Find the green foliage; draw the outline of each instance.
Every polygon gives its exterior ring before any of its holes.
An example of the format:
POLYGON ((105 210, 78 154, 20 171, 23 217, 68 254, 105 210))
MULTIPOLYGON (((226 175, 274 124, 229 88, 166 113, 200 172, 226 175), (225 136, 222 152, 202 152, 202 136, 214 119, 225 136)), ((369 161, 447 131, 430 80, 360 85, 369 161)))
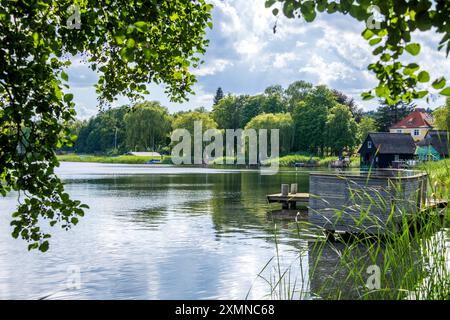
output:
POLYGON ((126 130, 126 144, 128 150, 139 151, 159 151, 169 144, 169 136, 171 129, 171 123, 172 119, 168 112, 167 108, 163 107, 157 102, 145 102, 133 106, 130 111, 126 114, 124 118, 126 130))
POLYGON ((293 109, 293 117, 295 128, 295 150, 299 150, 310 151, 316 153, 323 153, 326 143, 326 124, 329 110, 336 105, 336 101, 331 91, 327 88, 323 86, 318 86, 308 93, 304 101, 302 101, 293 109))
POLYGON ((70 162, 82 162, 105 163, 130 164, 144 164, 151 160, 161 160, 161 163, 166 164, 171 164, 171 156, 156 157, 136 156, 129 155, 113 156, 115 157, 109 156, 94 156, 90 155, 68 154, 64 155, 58 155, 57 157, 59 161, 70 162))
POLYGON ((128 106, 123 106, 121 107, 104 110, 83 124, 79 131, 77 139, 73 149, 79 153, 120 153, 125 152, 125 137, 126 131, 124 119, 125 115, 128 111, 128 106))
POLYGON ((346 149, 353 149, 357 142, 357 125, 348 106, 338 104, 329 111, 326 123, 327 138, 325 143, 326 147, 330 148, 332 154, 342 155, 343 151, 346 149))
POLYGON ((292 167, 297 163, 306 163, 310 161, 311 160, 315 162, 318 166, 323 167, 328 167, 331 162, 338 160, 338 158, 334 156, 325 157, 321 157, 295 154, 293 155, 289 155, 283 156, 279 158, 269 160, 268 162, 266 163, 277 162, 280 167, 292 167))
POLYGON ((361 121, 358 125, 358 133, 357 140, 358 138, 358 143, 362 143, 366 138, 369 132, 377 132, 378 130, 376 122, 374 118, 369 116, 365 116, 363 117, 362 117, 361 121))
POLYGON ((450 126, 450 97, 446 99, 446 103, 445 105, 438 108, 433 112, 434 122, 434 126, 439 130, 449 130, 450 126))
POLYGON ((213 106, 212 116, 218 124, 220 128, 229 129, 235 129, 244 128, 251 119, 260 114, 265 113, 280 113, 286 111, 286 105, 281 95, 277 92, 273 92, 266 89, 266 93, 263 95, 250 96, 246 95, 242 95, 236 96, 228 95, 222 99, 219 103, 213 106))
POLYGON ((197 67, 208 42, 205 38, 205 30, 210 24, 212 6, 203 0, 190 1, 77 1, 80 11, 81 24, 79 29, 69 28, 65 25, 72 13, 67 9, 75 2, 66 0, 55 1, 2 1, 0 9, 0 192, 3 196, 12 190, 19 192, 19 204, 13 215, 13 236, 30 242, 29 249, 48 250, 50 234, 40 227, 46 221, 51 227, 58 223, 65 229, 71 228, 84 213, 86 206, 71 198, 64 191, 63 184, 54 173, 54 168, 59 164, 53 150, 72 143, 70 125, 75 115, 73 97, 66 82, 68 78, 66 70, 74 56, 81 55, 89 66, 100 74, 96 88, 101 105, 113 101, 118 94, 136 100, 147 92, 146 84, 150 82, 165 83, 167 92, 173 100, 179 101, 185 98, 187 93, 191 93, 195 78, 189 71, 189 66, 197 67))
POLYGON ((278 113, 274 114, 270 113, 265 113, 255 117, 246 125, 245 129, 254 129, 257 131, 261 129, 266 129, 269 131, 272 129, 279 129, 279 139, 280 153, 283 154, 290 152, 291 150, 293 135, 293 123, 292 116, 288 113, 278 113))
POLYGON ((224 95, 223 91, 221 87, 220 86, 217 90, 213 100, 213 104, 215 105, 219 103, 221 99, 222 100, 224 96, 224 95))
POLYGON ((202 133, 209 129, 217 129, 218 125, 217 124, 208 113, 203 113, 195 111, 191 112, 188 112, 180 114, 176 116, 172 124, 172 130, 181 129, 185 129, 190 132, 193 137, 194 134, 194 125, 197 121, 201 122, 202 128, 202 133))
POLYGON ((300 81, 296 81, 288 86, 288 87, 285 92, 285 96, 287 101, 288 106, 288 110, 289 112, 293 112, 294 108, 298 105, 298 103, 305 100, 309 92, 313 89, 313 85, 311 83, 301 80, 300 81))
MULTIPOLYGON (((400 101, 409 102, 413 99, 424 98, 432 90, 442 89, 439 94, 450 96, 450 87, 443 89, 445 85, 445 79, 441 78, 434 80, 432 87, 422 91, 420 84, 429 82, 430 78, 428 73, 415 63, 402 63, 404 56, 419 56, 421 49, 420 45, 412 40, 413 32, 432 31, 442 35, 438 50, 445 49, 447 56, 450 52, 450 30, 448 26, 450 22, 450 2, 445 0, 436 1, 426 0, 415 1, 395 0, 372 0, 342 1, 338 2, 330 0, 313 1, 309 0, 265 0, 266 8, 274 6, 282 8, 282 13, 289 18, 302 18, 308 22, 314 21, 318 12, 325 12, 332 14, 338 12, 349 15, 357 20, 366 22, 366 28, 362 33, 362 37, 374 47, 373 55, 378 57, 378 62, 369 65, 368 69, 374 72, 379 82, 376 88, 362 94, 365 100, 373 99, 375 95, 393 105, 400 101), (382 19, 377 27, 374 14, 375 7, 382 19)), ((272 13, 277 16, 281 10, 274 8, 272 13)))
MULTIPOLYGON (((241 113, 244 107, 245 101, 247 98, 247 96, 236 96, 228 95, 213 106, 212 117, 217 124, 220 128, 229 129, 236 129, 241 128, 241 113)), ((259 109, 257 114, 254 115, 259 114, 259 109)))
POLYGON ((375 114, 375 118, 377 126, 380 132, 389 132, 390 127, 405 117, 409 114, 415 110, 415 104, 411 103, 405 103, 401 101, 394 104, 390 105, 385 102, 381 102, 375 114))

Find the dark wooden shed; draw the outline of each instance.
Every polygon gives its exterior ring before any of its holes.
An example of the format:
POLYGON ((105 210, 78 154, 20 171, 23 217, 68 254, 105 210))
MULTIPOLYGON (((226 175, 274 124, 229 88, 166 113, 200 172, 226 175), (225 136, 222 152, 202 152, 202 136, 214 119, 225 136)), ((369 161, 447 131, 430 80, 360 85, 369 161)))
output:
POLYGON ((416 146, 412 137, 410 134, 398 133, 390 133, 383 132, 379 133, 369 133, 359 150, 359 152, 361 159, 361 167, 386 168, 392 167, 393 162, 404 161, 414 159, 416 146))

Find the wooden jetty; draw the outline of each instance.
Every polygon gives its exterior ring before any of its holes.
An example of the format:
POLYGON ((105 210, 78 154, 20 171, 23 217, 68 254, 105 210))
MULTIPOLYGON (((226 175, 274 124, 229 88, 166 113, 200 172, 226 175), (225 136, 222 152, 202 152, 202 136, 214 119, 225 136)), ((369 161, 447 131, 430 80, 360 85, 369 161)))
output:
POLYGON ((267 199, 269 203, 281 203, 283 209, 287 209, 294 210, 297 208, 297 203, 298 203, 304 206, 308 206, 309 202, 309 193, 296 193, 294 194, 290 193, 286 195, 281 194, 283 193, 277 193, 279 194, 275 194, 267 195, 267 199))
POLYGON ((354 234, 361 233, 378 233, 382 230, 390 230, 397 227, 405 214, 428 214, 435 212, 443 215, 448 205, 448 199, 431 199, 427 195, 427 174, 420 172, 401 170, 378 170, 372 173, 360 172, 351 172, 338 174, 322 173, 310 173, 310 193, 298 193, 296 184, 291 185, 290 193, 288 184, 282 184, 281 193, 267 195, 267 203, 282 203, 282 210, 275 214, 286 218, 291 217, 296 218, 299 204, 308 210, 302 214, 307 215, 309 222, 327 231, 354 234))

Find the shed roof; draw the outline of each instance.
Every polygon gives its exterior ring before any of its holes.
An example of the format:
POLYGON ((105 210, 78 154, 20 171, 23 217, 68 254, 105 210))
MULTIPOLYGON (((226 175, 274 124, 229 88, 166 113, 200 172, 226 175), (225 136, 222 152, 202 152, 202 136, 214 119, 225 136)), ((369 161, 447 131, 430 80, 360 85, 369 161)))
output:
POLYGON ((414 154, 416 146, 412 137, 410 134, 396 133, 379 132, 377 133, 369 133, 366 140, 370 138, 374 144, 376 149, 378 149, 379 154, 414 154))
POLYGON ((427 146, 431 145, 439 154, 445 157, 449 156, 449 150, 450 146, 449 141, 449 135, 450 133, 448 131, 438 130, 430 130, 427 134, 423 140, 418 143, 418 146, 427 146))

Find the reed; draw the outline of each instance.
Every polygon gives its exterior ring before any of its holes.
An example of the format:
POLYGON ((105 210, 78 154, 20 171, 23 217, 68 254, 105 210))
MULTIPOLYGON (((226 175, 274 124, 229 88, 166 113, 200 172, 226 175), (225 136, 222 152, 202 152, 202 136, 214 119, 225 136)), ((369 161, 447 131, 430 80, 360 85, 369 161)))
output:
MULTIPOLYGON (((300 267, 292 269, 295 263, 283 268, 281 263, 273 263, 281 260, 278 249, 275 255, 258 276, 269 286, 268 298, 275 299, 330 299, 334 300, 347 299, 372 299, 395 300, 415 299, 432 300, 450 299, 450 234, 449 225, 450 215, 447 208, 427 210, 420 208, 414 212, 405 212, 403 208, 392 208, 388 218, 392 223, 382 224, 369 213, 374 207, 383 203, 376 195, 356 192, 350 194, 355 203, 361 203, 362 197, 364 204, 359 206, 359 220, 354 223, 361 226, 361 230, 354 235, 348 236, 338 235, 332 236, 317 231, 317 227, 306 222, 295 221, 292 226, 300 239, 304 239, 307 232, 308 250, 307 255, 300 251, 297 260, 300 267), (378 227, 380 232, 366 233, 367 222, 378 227), (308 262, 308 271, 303 270, 304 260, 307 256, 308 262), (263 272, 271 269, 269 275, 263 276, 263 272)), ((429 174, 428 195, 435 198, 449 198, 448 188, 450 180, 449 161, 443 161, 438 163, 427 163, 422 168, 429 174)), ((278 246, 278 238, 275 236, 275 246, 278 246)), ((337 217, 344 212, 336 211, 337 217)))

